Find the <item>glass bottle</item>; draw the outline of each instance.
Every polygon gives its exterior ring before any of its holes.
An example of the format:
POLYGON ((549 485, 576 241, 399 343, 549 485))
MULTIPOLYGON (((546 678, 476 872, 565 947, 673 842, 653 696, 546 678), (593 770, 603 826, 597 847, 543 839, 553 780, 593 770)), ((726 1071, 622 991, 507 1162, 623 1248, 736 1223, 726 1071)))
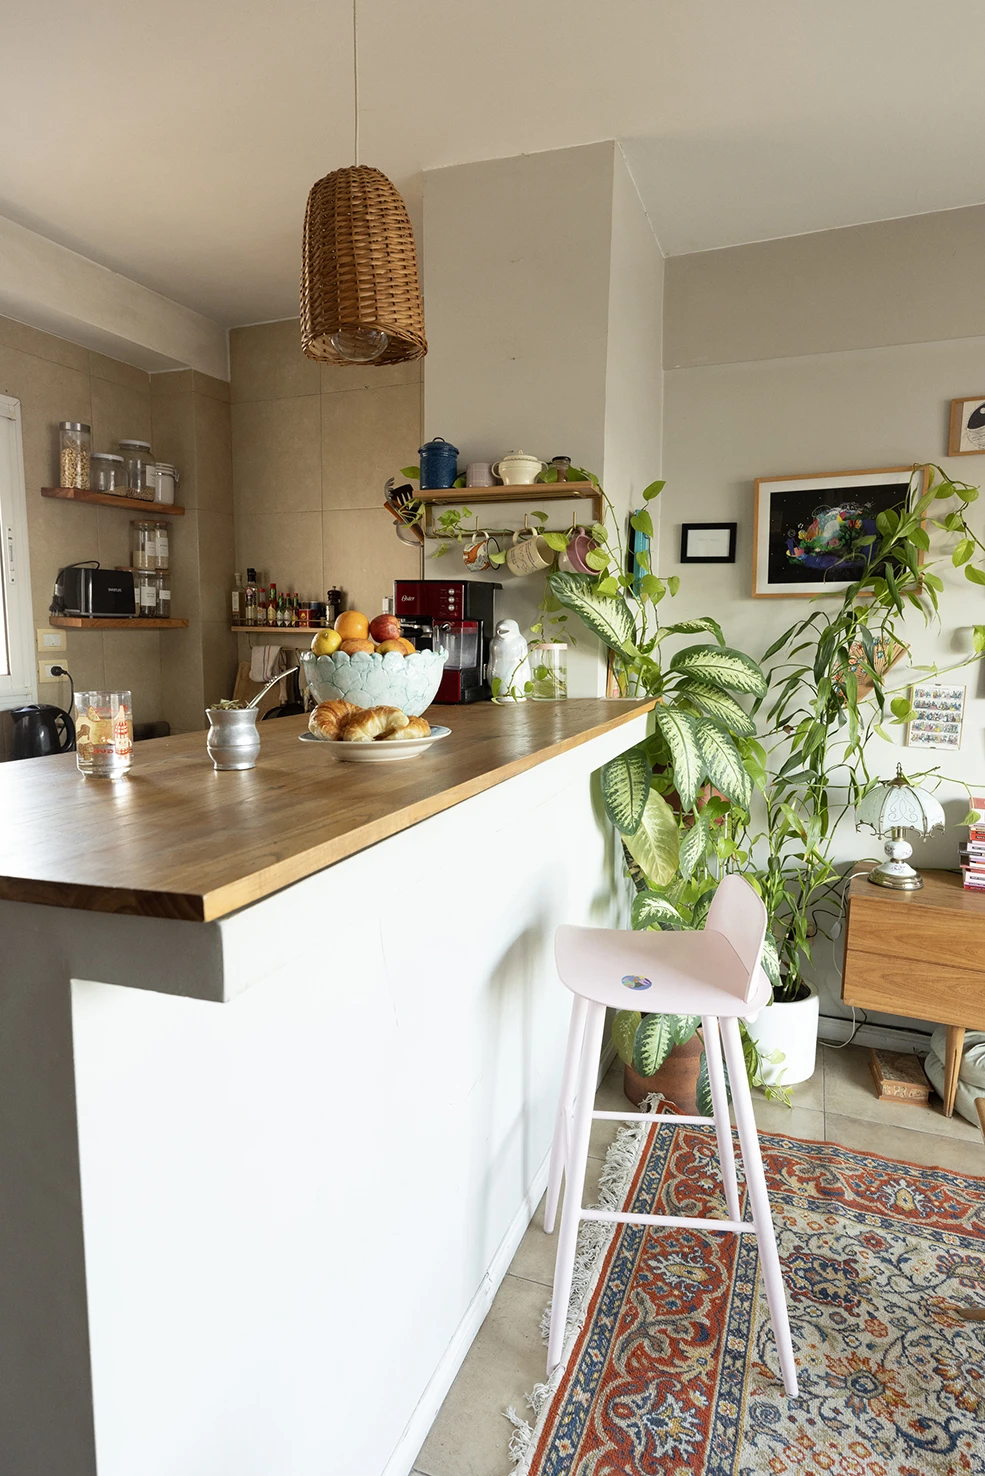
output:
POLYGON ((237 571, 234 575, 234 582, 231 593, 231 622, 234 627, 244 624, 244 593, 241 574, 237 571))
POLYGON ((266 623, 270 626, 275 626, 277 622, 277 591, 275 582, 271 582, 269 590, 267 608, 267 618, 266 623))
POLYGON ((244 600, 244 623, 248 626, 253 626, 257 624, 257 609, 258 593, 256 581, 256 570, 251 567, 247 567, 247 581, 244 600))

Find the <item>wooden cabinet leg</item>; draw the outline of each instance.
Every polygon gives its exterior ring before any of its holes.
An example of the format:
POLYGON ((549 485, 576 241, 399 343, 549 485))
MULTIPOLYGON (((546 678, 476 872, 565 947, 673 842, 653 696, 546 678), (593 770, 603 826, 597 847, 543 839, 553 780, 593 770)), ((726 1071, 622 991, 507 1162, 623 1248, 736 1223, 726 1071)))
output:
POLYGON ((965 1036, 965 1027, 947 1025, 944 1091, 944 1115, 950 1118, 953 1114, 965 1036))

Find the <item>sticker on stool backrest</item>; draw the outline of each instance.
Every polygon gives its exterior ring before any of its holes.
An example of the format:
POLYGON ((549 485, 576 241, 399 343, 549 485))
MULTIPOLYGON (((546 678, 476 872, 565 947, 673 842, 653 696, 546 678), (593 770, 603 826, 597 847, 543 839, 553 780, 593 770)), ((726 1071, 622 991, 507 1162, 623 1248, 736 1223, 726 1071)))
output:
POLYGON ((644 990, 652 987, 652 981, 642 976, 636 975, 626 975, 621 980, 622 984, 626 987, 633 990, 644 990))

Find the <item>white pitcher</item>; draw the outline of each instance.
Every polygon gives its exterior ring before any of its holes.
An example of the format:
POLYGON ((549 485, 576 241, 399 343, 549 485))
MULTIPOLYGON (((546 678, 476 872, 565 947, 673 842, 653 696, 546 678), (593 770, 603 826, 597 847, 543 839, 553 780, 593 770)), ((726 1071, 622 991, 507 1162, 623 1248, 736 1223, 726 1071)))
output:
POLYGON ((504 619, 497 623, 494 636, 491 640, 487 675, 491 686, 495 679, 500 684, 494 699, 501 703, 512 702, 522 702, 526 700, 525 686, 533 680, 528 659, 528 643, 521 633, 518 622, 512 619, 504 619))
POLYGON ((492 466, 492 473, 505 485, 526 485, 534 483, 538 475, 546 469, 546 463, 521 451, 513 451, 492 466))

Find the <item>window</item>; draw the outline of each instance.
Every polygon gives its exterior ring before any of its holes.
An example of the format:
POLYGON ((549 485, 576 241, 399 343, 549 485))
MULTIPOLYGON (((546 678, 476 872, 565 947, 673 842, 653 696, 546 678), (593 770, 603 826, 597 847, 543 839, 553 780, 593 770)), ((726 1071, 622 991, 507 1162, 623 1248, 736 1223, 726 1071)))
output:
POLYGON ((0 395, 0 710, 35 700, 33 622, 30 580, 20 403, 14 398, 0 395))

